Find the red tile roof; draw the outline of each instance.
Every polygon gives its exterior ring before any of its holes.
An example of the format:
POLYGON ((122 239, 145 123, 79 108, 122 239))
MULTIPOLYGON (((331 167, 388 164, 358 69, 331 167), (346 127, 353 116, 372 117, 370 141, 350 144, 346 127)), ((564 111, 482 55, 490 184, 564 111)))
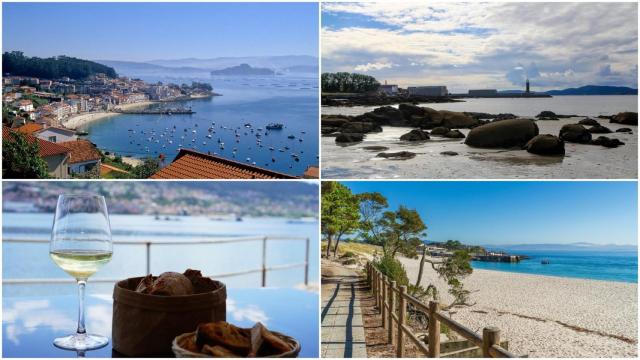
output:
POLYGON ((32 134, 44 128, 41 124, 29 123, 24 125, 17 128, 16 131, 17 131, 24 134, 32 134))
POLYGON ((59 143, 61 145, 65 146, 71 151, 69 164, 72 164, 90 161, 95 161, 101 159, 101 155, 93 144, 87 140, 78 140, 74 141, 71 141, 59 143))
POLYGON ((305 171, 303 177, 307 179, 318 179, 319 177, 319 168, 316 166, 309 166, 305 171))
MULTIPOLYGON (((61 154, 65 154, 71 152, 68 148, 55 143, 40 139, 28 134, 24 135, 29 143, 38 142, 39 146, 39 156, 44 158, 45 157, 61 154)), ((13 133, 15 132, 8 128, 3 126, 3 135, 2 133, 3 142, 13 141, 13 133)))
POLYGON ((294 179, 296 177, 228 159, 218 156, 206 154, 191 150, 181 149, 172 163, 152 175, 150 179, 294 179))

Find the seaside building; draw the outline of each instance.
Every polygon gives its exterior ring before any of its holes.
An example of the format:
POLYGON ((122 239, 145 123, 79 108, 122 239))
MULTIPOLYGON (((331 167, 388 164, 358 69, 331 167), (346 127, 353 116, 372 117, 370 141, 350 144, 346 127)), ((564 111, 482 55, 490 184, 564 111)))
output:
POLYGON ((388 95, 396 95, 398 92, 398 85, 393 84, 389 84, 388 85, 386 80, 384 84, 379 86, 378 91, 381 93, 388 95))
POLYGON ((77 140, 77 136, 75 131, 53 126, 49 126, 51 127, 42 128, 35 133, 34 135, 40 139, 48 141, 55 143, 61 143, 66 142, 73 141, 77 140))
POLYGON ((172 163, 160 170, 150 177, 152 179, 295 179, 296 177, 244 163, 224 158, 219 156, 202 153, 193 150, 181 149, 172 163))
POLYGON ((489 97, 495 96, 499 95, 497 89, 474 89, 468 91, 468 95, 472 97, 489 97))
MULTIPOLYGON (((70 150, 66 147, 61 145, 37 138, 31 135, 25 134, 26 140, 30 143, 37 142, 39 145, 39 151, 38 155, 46 162, 49 174, 50 177, 63 179, 69 177, 69 164, 70 150)), ((14 142, 13 131, 7 127, 3 126, 3 142, 14 142)))
POLYGON ((528 94, 530 93, 530 83, 528 77, 526 80, 526 88, 525 93, 528 94))
POLYGON ((43 126, 38 124, 33 123, 29 123, 17 128, 16 131, 21 133, 23 134, 27 134, 31 135, 43 129, 43 126))
POLYGON ((419 86, 415 87, 408 87, 408 92, 410 96, 418 96, 439 97, 444 97, 448 95, 448 91, 446 86, 419 86))
POLYGON ((92 143, 87 140, 78 140, 74 141, 59 143, 70 150, 69 166, 68 169, 70 175, 90 171, 97 167, 100 168, 101 160, 101 155, 92 143))

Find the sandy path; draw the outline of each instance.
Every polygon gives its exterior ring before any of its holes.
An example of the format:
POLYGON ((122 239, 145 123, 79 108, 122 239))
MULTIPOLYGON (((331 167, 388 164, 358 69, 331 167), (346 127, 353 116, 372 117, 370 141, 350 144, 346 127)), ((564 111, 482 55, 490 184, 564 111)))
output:
MULTIPOLYGON (((466 288, 475 292, 471 296, 472 302, 476 302, 475 306, 458 310, 452 317, 479 332, 486 326, 496 326, 501 329, 503 339, 510 341, 510 348, 513 352, 531 357, 637 357, 637 284, 565 278, 483 270, 476 270, 464 282, 466 288), (577 331, 568 326, 582 327, 585 331, 577 331)), ((426 263, 422 284, 435 283, 445 303, 452 298, 446 292, 447 286, 426 263)), ((411 281, 416 281, 420 261, 401 258, 411 281)))

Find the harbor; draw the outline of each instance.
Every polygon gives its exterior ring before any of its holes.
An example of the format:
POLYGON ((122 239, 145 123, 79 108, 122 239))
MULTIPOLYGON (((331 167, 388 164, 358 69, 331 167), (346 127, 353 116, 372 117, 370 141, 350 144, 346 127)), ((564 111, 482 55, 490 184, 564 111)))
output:
POLYGON ((172 109, 143 109, 139 110, 133 109, 129 110, 121 109, 114 109, 113 112, 123 114, 151 115, 191 115, 196 113, 191 109, 176 108, 172 109))

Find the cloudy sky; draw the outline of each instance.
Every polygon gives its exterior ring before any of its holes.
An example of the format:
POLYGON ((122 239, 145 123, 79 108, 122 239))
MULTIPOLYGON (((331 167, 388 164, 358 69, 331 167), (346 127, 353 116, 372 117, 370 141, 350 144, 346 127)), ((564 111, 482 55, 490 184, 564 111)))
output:
POLYGON ((324 3, 322 7, 322 63, 324 72, 346 71, 364 73, 375 76, 379 80, 402 85, 447 85, 450 91, 461 92, 474 88, 521 89, 527 76, 531 79, 532 90, 543 90, 590 85, 608 85, 637 87, 638 68, 637 41, 637 3, 416 3, 373 3, 324 3))

